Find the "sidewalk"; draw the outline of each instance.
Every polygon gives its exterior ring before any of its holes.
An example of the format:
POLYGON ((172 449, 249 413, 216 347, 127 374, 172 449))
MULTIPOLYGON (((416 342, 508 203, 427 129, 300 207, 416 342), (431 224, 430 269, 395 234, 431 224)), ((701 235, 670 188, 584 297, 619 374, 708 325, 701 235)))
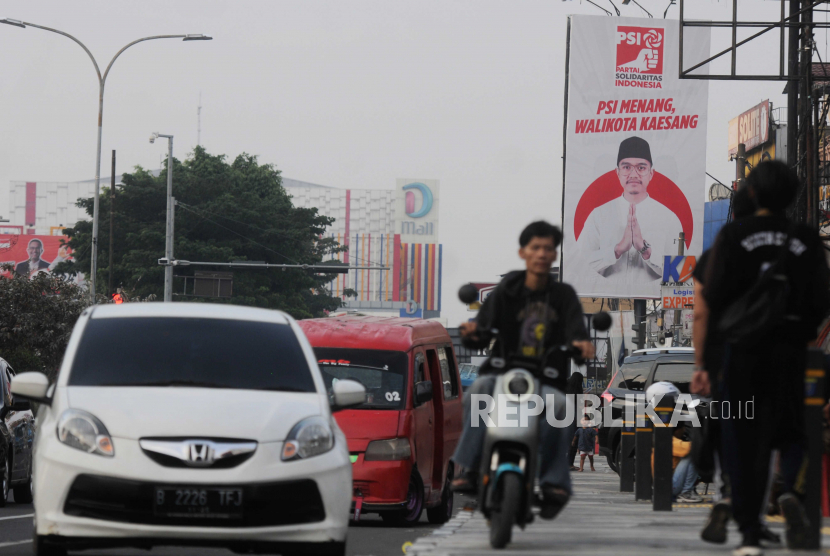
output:
MULTIPOLYGON (((575 495, 557 519, 550 522, 538 518, 523 531, 514 526, 512 542, 503 550, 493 550, 489 544, 489 530, 483 515, 461 510, 455 518, 429 536, 423 537, 407 550, 407 556, 476 556, 486 554, 514 555, 585 554, 616 556, 663 556, 679 552, 690 555, 730 554, 740 541, 740 536, 733 522, 730 526, 728 542, 723 546, 702 542, 699 535, 712 504, 675 505, 672 512, 653 512, 650 502, 635 502, 633 493, 619 493, 619 477, 600 459, 596 464, 597 472, 572 472, 575 495)), ((777 518, 768 522, 772 530, 784 536, 784 523, 777 518)), ((766 553, 787 553, 784 547, 764 549, 766 553)), ((825 533, 823 546, 830 546, 830 542, 825 533)))

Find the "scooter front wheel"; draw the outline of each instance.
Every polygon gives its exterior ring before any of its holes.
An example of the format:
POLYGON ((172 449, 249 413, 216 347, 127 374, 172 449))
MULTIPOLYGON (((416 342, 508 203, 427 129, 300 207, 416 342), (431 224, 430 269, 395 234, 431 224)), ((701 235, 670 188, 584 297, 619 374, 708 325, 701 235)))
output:
POLYGON ((497 508, 493 509, 490 521, 490 543, 493 548, 499 549, 503 548, 511 541, 512 529, 519 511, 523 489, 521 477, 515 473, 504 473, 496 486, 499 503, 497 508))

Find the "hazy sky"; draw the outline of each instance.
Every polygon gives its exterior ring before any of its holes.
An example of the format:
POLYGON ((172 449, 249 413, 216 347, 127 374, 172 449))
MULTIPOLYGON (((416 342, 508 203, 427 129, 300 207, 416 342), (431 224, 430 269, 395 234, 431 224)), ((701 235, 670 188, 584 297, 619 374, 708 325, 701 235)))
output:
MULTIPOLYGON (((134 46, 119 58, 109 76, 105 95, 102 175, 109 175, 110 150, 118 149, 118 173, 138 165, 157 169, 167 142, 148 143, 152 130, 175 135, 175 155, 181 159, 196 145, 198 98, 202 92, 202 143, 211 153, 251 153, 278 166, 286 177, 345 188, 393 188, 397 177, 435 178, 441 181, 441 239, 445 246, 444 311, 452 323, 468 316, 453 295, 463 281, 490 281, 517 265, 517 236, 522 226, 537 217, 560 221, 566 17, 570 14, 603 14, 587 2, 551 0, 390 1, 386 0, 200 1, 128 1, 5 0, 1 16, 54 27, 77 36, 97 57, 102 69, 119 48, 138 37, 159 34, 202 33, 215 37, 209 42, 154 41, 134 46)), ((98 84, 91 62, 79 47, 66 38, 40 30, 0 25, 0 215, 7 215, 9 180, 73 181, 94 178, 98 84)), ((734 164, 727 161, 727 121, 765 98, 785 107, 782 82, 710 82, 707 171, 725 182, 734 176, 734 164)), ((777 33, 737 57, 744 71, 777 71, 777 33)), ((696 0, 686 3, 689 18, 731 20, 731 1, 696 0)), ((741 0, 741 9, 755 19, 776 19, 780 4, 766 0, 741 0)), ((659 19, 670 0, 639 0, 659 19)), ((722 50, 731 38, 728 30, 713 34, 712 52, 722 50)), ((624 17, 647 17, 638 7, 615 0, 624 17)), ((825 34, 815 34, 823 59, 827 60, 825 34)), ((712 180, 701 178, 701 196, 712 180)), ((678 6, 673 6, 668 17, 678 18, 678 6)), ((595 1, 613 12, 608 0, 595 1)), ((725 71, 727 60, 711 69, 725 71)))

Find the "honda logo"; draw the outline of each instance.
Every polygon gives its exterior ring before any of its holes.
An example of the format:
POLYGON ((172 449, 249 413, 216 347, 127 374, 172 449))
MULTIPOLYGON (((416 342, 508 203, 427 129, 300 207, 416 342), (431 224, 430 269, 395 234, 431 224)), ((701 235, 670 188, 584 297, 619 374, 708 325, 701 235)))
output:
POLYGON ((191 441, 186 442, 188 459, 186 463, 193 466, 211 466, 215 457, 215 449, 212 442, 208 441, 191 441))

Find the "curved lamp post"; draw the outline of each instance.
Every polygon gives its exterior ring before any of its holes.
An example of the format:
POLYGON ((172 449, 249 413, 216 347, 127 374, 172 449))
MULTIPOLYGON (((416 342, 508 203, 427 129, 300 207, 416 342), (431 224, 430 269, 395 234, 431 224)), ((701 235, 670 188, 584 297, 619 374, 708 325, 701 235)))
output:
POLYGON ((0 19, 0 23, 6 24, 22 28, 31 27, 53 32, 64 36, 75 42, 85 51, 92 61, 99 81, 99 100, 97 146, 94 203, 93 212, 93 224, 90 281, 90 295, 92 303, 95 303, 96 287, 99 207, 100 174, 102 131, 102 120, 104 91, 106 79, 111 68, 116 59, 128 48, 138 43, 150 40, 180 38, 184 41, 207 40, 212 40, 212 37, 199 34, 175 35, 162 35, 146 37, 133 41, 125 46, 115 54, 102 75, 96 60, 90 51, 81 41, 65 32, 51 28, 31 23, 6 18, 8 19, 0 19))

